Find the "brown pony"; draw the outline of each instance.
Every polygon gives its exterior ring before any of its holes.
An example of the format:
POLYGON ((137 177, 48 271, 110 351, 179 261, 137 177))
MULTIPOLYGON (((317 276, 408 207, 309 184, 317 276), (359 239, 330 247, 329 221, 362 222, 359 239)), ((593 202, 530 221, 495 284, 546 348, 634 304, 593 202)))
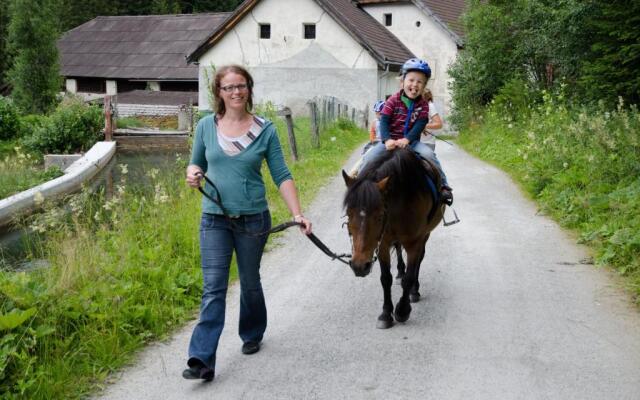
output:
POLYGON ((445 207, 440 201, 436 191, 429 188, 440 188, 440 177, 433 166, 420 160, 411 150, 399 149, 386 153, 366 166, 359 174, 358 178, 352 178, 343 171, 343 175, 347 188, 344 203, 348 219, 348 230, 352 240, 352 256, 350 265, 356 276, 363 277, 369 274, 377 251, 381 272, 381 280, 384 296, 383 311, 378 318, 377 327, 383 329, 390 328, 393 324, 393 316, 398 323, 408 320, 411 310, 410 302, 417 302, 420 296, 418 280, 420 265, 425 253, 425 246, 431 231, 441 222, 445 207), (390 250, 396 243, 401 245, 407 253, 407 267, 401 282, 403 293, 394 310, 391 297, 391 289, 393 278, 391 273, 390 250))

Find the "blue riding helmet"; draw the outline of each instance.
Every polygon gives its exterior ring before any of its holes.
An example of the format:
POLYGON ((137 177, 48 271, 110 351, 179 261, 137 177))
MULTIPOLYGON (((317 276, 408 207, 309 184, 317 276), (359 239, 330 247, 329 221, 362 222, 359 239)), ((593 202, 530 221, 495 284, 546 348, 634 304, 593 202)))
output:
POLYGON ((431 76, 431 69, 426 61, 416 58, 411 58, 404 63, 402 67, 402 76, 404 77, 408 72, 415 71, 424 73, 428 80, 431 76))
POLYGON ((381 100, 380 100, 376 102, 373 107, 373 111, 377 113, 377 112, 381 112, 384 106, 385 102, 381 100))

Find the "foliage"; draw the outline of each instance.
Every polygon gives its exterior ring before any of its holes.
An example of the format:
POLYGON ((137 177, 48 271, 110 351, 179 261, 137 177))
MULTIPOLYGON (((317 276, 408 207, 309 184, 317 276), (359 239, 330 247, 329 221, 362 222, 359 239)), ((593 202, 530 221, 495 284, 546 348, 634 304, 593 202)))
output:
POLYGON ((56 109, 52 114, 42 119, 32 127, 32 134, 24 139, 25 146, 31 151, 39 153, 66 153, 87 150, 102 136, 103 121, 102 112, 99 107, 85 104, 78 98, 66 98, 56 109))
POLYGON ((640 32, 636 28, 640 20, 640 3, 632 1, 613 2, 602 0, 579 1, 575 0, 540 0, 488 1, 472 0, 464 17, 465 35, 465 49, 450 68, 454 106, 451 122, 461 128, 477 115, 482 106, 487 105, 509 81, 521 79, 534 91, 552 90, 562 83, 571 85, 573 99, 585 102, 607 99, 613 109, 618 96, 622 96, 626 103, 637 104, 640 94, 640 78, 637 73, 640 63, 640 32))
POLYGON ((58 167, 54 167, 44 170, 41 164, 30 154, 22 152, 21 147, 15 147, 13 154, 7 156, 0 160, 0 199, 2 199, 30 188, 55 178, 62 175, 62 171, 58 167))
POLYGON ((635 105, 626 110, 621 101, 613 112, 602 102, 595 106, 568 106, 561 93, 555 96, 545 92, 542 102, 518 119, 510 118, 504 108, 494 104, 483 115, 482 123, 468 127, 461 132, 460 141, 465 148, 509 171, 539 203, 542 209, 560 221, 562 225, 577 230, 580 234, 581 240, 595 249, 597 263, 613 265, 621 274, 629 276, 640 303, 640 114, 635 105))
POLYGON ((13 86, 12 96, 18 108, 27 113, 46 113, 54 107, 57 101, 56 97, 61 87, 61 78, 59 74, 58 53, 55 42, 58 36, 55 24, 54 13, 55 0, 14 0, 11 4, 11 18, 8 30, 8 37, 9 49, 15 56, 8 76, 13 86))
POLYGON ((590 5, 597 17, 585 20, 586 25, 593 34, 590 39, 591 47, 590 57, 583 64, 580 82, 590 98, 604 99, 613 103, 619 95, 629 102, 637 105, 640 101, 640 76, 637 72, 640 68, 640 15, 640 2, 631 0, 617 1, 592 0, 590 5))
POLYGON ((147 0, 130 1, 126 0, 104 1, 96 0, 60 0, 60 5, 58 11, 61 31, 66 31, 76 27, 98 16, 119 15, 142 15, 192 13, 211 12, 232 11, 240 4, 241 0, 147 0))
MULTIPOLYGON (((103 383, 108 375, 132 359, 135 351, 151 341, 162 338, 194 316, 200 300, 201 284, 197 236, 200 195, 183 183, 185 161, 178 160, 174 169, 161 171, 152 169, 147 172, 154 181, 151 193, 135 191, 127 181, 127 165, 120 165, 124 177, 109 194, 97 195, 86 191, 69 199, 66 208, 71 212, 55 207, 29 222, 29 226, 43 236, 32 245, 35 257, 45 258, 51 267, 27 272, 0 272, 0 321, 8 320, 13 329, 4 329, 0 342, 0 397, 42 399, 83 397, 103 383), (37 313, 28 317, 34 307, 37 313)), ((329 129, 317 150, 311 144, 308 119, 296 119, 295 126, 301 160, 295 163, 290 162, 288 143, 282 119, 276 121, 285 154, 299 190, 303 206, 308 204, 326 180, 335 175, 352 150, 367 137, 367 133, 347 124, 329 129)), ((274 222, 289 220, 288 211, 271 179, 266 179, 270 206, 274 222)))
POLYGON ((18 111, 11 100, 0 95, 0 140, 5 140, 17 137, 21 128, 20 125, 20 120, 18 111))
POLYGON ((12 63, 12 55, 9 53, 7 43, 7 31, 9 20, 9 1, 0 1, 0 54, 2 55, 0 58, 0 88, 7 83, 6 78, 6 73, 12 63))

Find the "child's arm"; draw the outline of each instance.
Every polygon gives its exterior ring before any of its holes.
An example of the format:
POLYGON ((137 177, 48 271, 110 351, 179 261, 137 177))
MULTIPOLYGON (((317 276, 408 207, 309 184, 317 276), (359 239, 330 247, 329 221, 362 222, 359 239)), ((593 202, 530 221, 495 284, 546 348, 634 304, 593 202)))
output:
POLYGON ((390 134, 390 124, 391 116, 389 115, 382 114, 380 120, 380 134, 381 140, 383 143, 391 137, 390 134))
POLYGON ((428 120, 428 118, 421 118, 416 120, 413 126, 409 131, 405 137, 405 138, 409 140, 409 144, 415 141, 420 139, 420 136, 422 132, 427 124, 428 120))

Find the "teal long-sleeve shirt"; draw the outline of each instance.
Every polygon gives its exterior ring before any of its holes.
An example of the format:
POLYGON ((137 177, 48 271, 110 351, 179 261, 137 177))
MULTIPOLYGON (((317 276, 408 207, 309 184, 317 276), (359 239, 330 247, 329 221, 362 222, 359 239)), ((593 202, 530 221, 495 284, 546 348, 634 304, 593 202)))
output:
MULTIPOLYGON (((261 171, 262 161, 266 160, 273 181, 278 188, 285 181, 293 178, 286 165, 275 127, 270 121, 265 120, 260 134, 248 147, 238 154, 231 156, 226 154, 218 144, 216 128, 213 114, 200 120, 197 126, 193 144, 190 164, 199 166, 218 189, 224 207, 230 215, 245 215, 259 213, 267 210, 268 206, 265 195, 266 191, 261 171)), ((223 214, 222 210, 214 203, 203 195, 202 208, 204 213, 223 214)), ((206 183, 205 191, 216 198, 214 189, 206 183)))

